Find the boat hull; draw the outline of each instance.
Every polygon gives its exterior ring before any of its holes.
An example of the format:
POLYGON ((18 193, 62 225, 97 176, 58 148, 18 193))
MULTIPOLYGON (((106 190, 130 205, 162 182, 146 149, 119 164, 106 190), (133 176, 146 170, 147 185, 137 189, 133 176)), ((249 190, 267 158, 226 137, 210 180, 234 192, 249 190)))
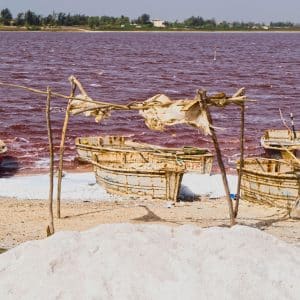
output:
POLYGON ((241 199, 251 202, 273 206, 286 209, 294 207, 295 204, 300 195, 300 174, 289 164, 286 161, 260 158, 253 158, 249 159, 245 159, 244 166, 242 173, 241 188, 241 199))
POLYGON ((300 156, 300 131, 293 132, 288 130, 269 129, 265 131, 263 136, 261 138, 261 145, 266 151, 270 157, 277 158, 291 159, 293 154, 295 156, 300 156))
POLYGON ((122 136, 107 136, 105 137, 89 137, 76 139, 76 149, 81 159, 92 164, 95 172, 97 182, 109 192, 115 194, 141 198, 150 198, 176 201, 177 200, 183 174, 186 170, 187 165, 203 172, 210 172, 212 163, 212 156, 207 150, 195 148, 184 151, 177 148, 167 148, 159 147, 147 144, 141 144, 133 142, 122 136))
POLYGON ((169 200, 176 201, 178 196, 179 191, 184 170, 183 168, 174 166, 174 168, 170 168, 170 166, 142 164, 128 164, 121 168, 120 166, 109 164, 103 165, 94 161, 93 164, 97 183, 104 187, 109 193, 126 196, 129 196, 137 198, 146 198, 169 200))

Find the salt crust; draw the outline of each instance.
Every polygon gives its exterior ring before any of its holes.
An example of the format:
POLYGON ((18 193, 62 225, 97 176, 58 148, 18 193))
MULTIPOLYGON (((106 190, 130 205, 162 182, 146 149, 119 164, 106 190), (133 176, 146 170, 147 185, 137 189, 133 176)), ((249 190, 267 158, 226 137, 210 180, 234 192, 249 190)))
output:
MULTIPOLYGON (((12 197, 17 199, 40 200, 47 200, 49 192, 49 176, 46 174, 43 175, 25 176, 18 176, 7 178, 0 178, 0 197, 12 197)), ((63 177, 62 188, 62 199, 70 201, 83 201, 87 200, 92 201, 96 201, 103 200, 107 201, 116 199, 116 197, 108 194, 103 188, 96 183, 94 173, 91 172, 87 173, 68 173, 63 177)), ((225 194, 222 181, 220 174, 214 175, 204 175, 196 173, 186 173, 183 177, 180 194, 181 198, 191 198, 204 195, 213 198, 223 197, 225 194)), ((227 176, 232 193, 236 193, 236 184, 237 180, 236 176, 231 175, 227 176)), ((57 177, 54 181, 55 185, 54 190, 56 193, 56 187, 57 177)))

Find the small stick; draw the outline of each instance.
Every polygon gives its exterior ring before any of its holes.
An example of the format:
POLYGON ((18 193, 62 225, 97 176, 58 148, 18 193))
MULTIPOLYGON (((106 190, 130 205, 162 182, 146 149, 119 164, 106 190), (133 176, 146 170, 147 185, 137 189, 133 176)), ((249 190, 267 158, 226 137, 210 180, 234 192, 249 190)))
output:
POLYGON ((245 114, 245 107, 243 103, 241 106, 241 118, 240 145, 240 166, 239 170, 238 179, 237 189, 235 202, 234 213, 234 217, 236 218, 238 214, 239 203, 240 197, 241 181, 242 177, 242 173, 244 165, 244 134, 245 114))
POLYGON ((232 98, 241 97, 239 96, 244 96, 245 94, 245 88, 243 87, 239 89, 232 97, 232 98))
POLYGON ((69 80, 72 85, 75 84, 78 88, 83 96, 89 97, 88 96, 88 95, 80 82, 79 82, 73 75, 69 77, 69 80))
MULTIPOLYGON (((63 165, 63 158, 65 147, 65 141, 67 129, 68 124, 70 115, 70 110, 72 99, 69 99, 65 115, 65 117, 62 132, 60 147, 59 158, 58 174, 57 193, 57 217, 61 219, 61 211, 60 207, 61 199, 61 185, 62 181, 63 165)), ((70 98, 74 96, 76 88, 76 84, 72 83, 70 98)))
POLYGON ((49 86, 47 89, 48 95, 47 94, 46 110, 46 114, 47 126, 49 145, 49 155, 50 159, 49 170, 50 183, 49 188, 49 198, 48 202, 49 214, 49 224, 47 227, 47 236, 54 234, 54 230, 53 211, 53 159, 53 141, 51 123, 50 113, 51 99, 51 90, 49 86))
POLYGON ((292 112, 290 112, 291 123, 293 135, 293 139, 296 139, 297 137, 295 129, 294 121, 294 117, 292 112))
POLYGON ((291 131, 291 130, 287 124, 285 119, 283 117, 281 109, 279 108, 280 117, 283 124, 288 130, 290 133, 291 131))

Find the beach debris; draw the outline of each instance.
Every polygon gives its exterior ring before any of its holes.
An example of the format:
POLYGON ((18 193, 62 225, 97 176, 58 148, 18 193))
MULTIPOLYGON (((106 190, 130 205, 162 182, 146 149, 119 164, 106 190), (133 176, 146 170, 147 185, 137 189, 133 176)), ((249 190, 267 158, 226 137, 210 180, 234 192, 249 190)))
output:
POLYGON ((174 202, 168 201, 165 205, 166 208, 172 208, 172 207, 174 204, 174 202))
POLYGON ((230 196, 231 200, 236 200, 237 195, 233 193, 230 193, 230 196))

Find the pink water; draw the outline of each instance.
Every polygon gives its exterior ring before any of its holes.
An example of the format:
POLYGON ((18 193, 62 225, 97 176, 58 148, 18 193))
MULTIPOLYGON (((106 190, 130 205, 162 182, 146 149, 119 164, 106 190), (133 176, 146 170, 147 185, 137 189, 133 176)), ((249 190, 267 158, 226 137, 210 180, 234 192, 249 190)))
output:
MULTIPOLYGON (((196 89, 203 88, 210 92, 224 91, 231 94, 241 87, 245 87, 249 97, 258 101, 247 105, 246 116, 246 155, 259 155, 264 153, 259 144, 259 139, 265 129, 283 127, 277 108, 281 108, 287 119, 290 112, 294 112, 296 128, 300 129, 300 33, 294 33, 107 33, 55 33, 33 32, 0 32, 1 71, 0 81, 29 86, 45 90, 47 86, 51 86, 52 90, 67 95, 71 92, 67 77, 74 75, 79 79, 92 97, 116 103, 127 103, 134 100, 143 100, 158 93, 164 93, 173 98, 194 97, 196 89), (217 57, 214 61, 214 50, 217 46, 217 57)), ((9 150, 2 166, 21 172, 45 171, 48 165, 48 145, 45 115, 46 97, 19 90, 0 87, 0 138, 7 143, 9 150)), ((130 135, 134 140, 168 146, 177 146, 190 145, 213 148, 210 138, 187 126, 177 126, 168 128, 165 132, 155 132, 148 129, 137 112, 115 112, 111 118, 99 124, 90 119, 77 116, 70 119, 65 157, 68 168, 75 168, 75 159, 74 137, 85 135, 130 135)), ((218 132, 221 146, 228 169, 233 169, 239 152, 239 112, 237 108, 232 107, 224 110, 213 110, 213 116, 216 125, 225 128, 218 132)), ((52 104, 56 158, 57 160, 60 133, 66 104, 65 100, 57 99, 52 104)))

